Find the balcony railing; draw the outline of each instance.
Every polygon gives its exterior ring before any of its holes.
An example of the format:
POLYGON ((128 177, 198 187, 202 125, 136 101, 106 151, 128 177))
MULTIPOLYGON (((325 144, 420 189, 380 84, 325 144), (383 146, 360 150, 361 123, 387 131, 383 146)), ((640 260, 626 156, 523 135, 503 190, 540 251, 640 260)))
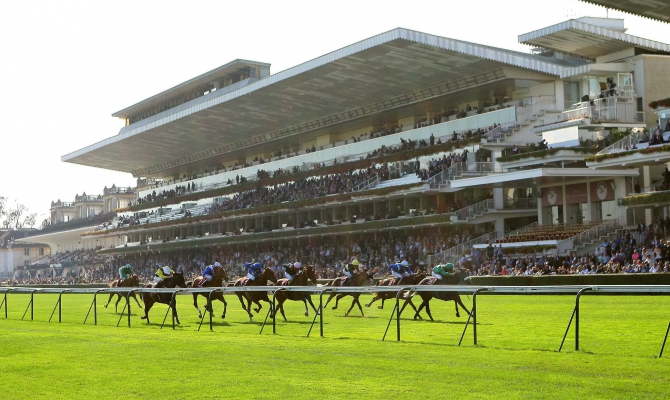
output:
POLYGON ((494 207, 493 203, 493 199, 489 199, 479 202, 456 211, 454 214, 459 221, 463 221, 488 211, 494 207))
POLYGON ((566 251, 576 246, 584 245, 596 240, 598 240, 602 237, 620 228, 622 217, 618 217, 618 218, 607 220, 602 223, 567 239, 559 242, 557 245, 558 251, 566 251))
POLYGON ((503 205, 504 209, 537 209, 537 198, 506 198, 503 205))
POLYGON ((436 262, 447 262, 450 260, 456 261, 461 255, 465 253, 469 250, 475 245, 480 244, 493 243, 498 237, 498 233, 494 231, 485 234, 469 241, 462 243, 456 246, 435 254, 434 255, 436 262))

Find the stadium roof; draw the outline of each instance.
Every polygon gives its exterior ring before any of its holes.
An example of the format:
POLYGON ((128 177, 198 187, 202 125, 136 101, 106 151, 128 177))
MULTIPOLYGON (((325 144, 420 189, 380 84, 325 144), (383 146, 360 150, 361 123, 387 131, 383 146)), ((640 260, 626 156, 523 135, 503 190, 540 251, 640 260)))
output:
POLYGON ((623 25, 623 21, 597 18, 582 18, 575 20, 571 20, 525 34, 519 36, 519 42, 530 45, 590 59, 624 50, 633 47, 642 49, 649 52, 666 54, 670 53, 670 45, 626 34, 623 25), (622 21, 616 25, 617 21, 622 21))
POLYGON ((670 3, 666 0, 580 0, 584 2, 590 3, 636 15, 664 22, 670 22, 670 3))
POLYGON ((261 66, 269 68, 271 64, 238 59, 189 80, 129 107, 117 112, 111 115, 114 117, 124 118, 160 103, 169 98, 190 92, 191 90, 200 86, 225 77, 246 67, 261 66))
POLYGON ((123 128, 119 134, 62 157, 63 161, 132 173, 136 176, 157 176, 162 171, 171 170, 237 150, 320 129, 370 115, 380 111, 404 107, 464 89, 507 80, 530 80, 539 81, 555 79, 565 67, 577 66, 581 63, 501 49, 398 28, 338 50, 229 92, 216 91, 123 128))

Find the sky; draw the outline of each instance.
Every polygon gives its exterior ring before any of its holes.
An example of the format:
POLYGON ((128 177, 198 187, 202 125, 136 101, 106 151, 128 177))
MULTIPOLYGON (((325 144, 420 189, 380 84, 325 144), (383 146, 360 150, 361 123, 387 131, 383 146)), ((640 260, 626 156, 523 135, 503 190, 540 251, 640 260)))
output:
MULTIPOLYGON (((194 77, 238 58, 270 63, 273 74, 388 30, 401 27, 445 37, 526 52, 530 47, 518 43, 518 35, 582 16, 606 17, 606 9, 574 0, 440 1, 272 1, 239 2, 219 1, 36 1, 2 2, 0 6, 0 92, 0 156, 3 171, 0 175, 0 196, 27 206, 30 212, 37 213, 37 226, 48 216, 51 200, 73 201, 76 194, 101 194, 105 186, 135 186, 135 179, 129 174, 61 162, 61 156, 118 134, 124 123, 111 114, 194 77)), ((670 25, 610 10, 609 18, 625 18, 629 34, 664 42, 670 32, 670 25)))

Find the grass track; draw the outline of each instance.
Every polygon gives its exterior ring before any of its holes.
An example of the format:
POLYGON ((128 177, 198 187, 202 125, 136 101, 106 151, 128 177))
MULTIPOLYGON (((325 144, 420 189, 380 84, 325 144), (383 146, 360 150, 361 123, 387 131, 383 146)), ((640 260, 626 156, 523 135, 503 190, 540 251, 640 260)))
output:
POLYGON ((98 297, 98 326, 81 325, 93 296, 65 294, 63 298, 63 323, 47 322, 56 302, 56 295, 35 295, 35 321, 19 321, 29 302, 29 295, 9 294, 9 319, 0 312, 0 396, 4 399, 45 398, 53 399, 90 398, 200 399, 241 398, 281 398, 285 399, 360 398, 376 399, 513 398, 668 398, 670 375, 670 347, 662 359, 656 358, 670 317, 670 297, 642 296, 587 296, 582 297, 580 352, 574 352, 574 329, 570 333, 561 354, 557 350, 574 305, 574 296, 480 296, 478 301, 479 345, 473 347, 470 329, 461 347, 457 346, 467 315, 455 319, 453 303, 431 302, 436 322, 412 321, 409 313, 403 315, 402 342, 396 342, 393 324, 386 342, 380 341, 393 305, 387 302, 385 311, 366 307, 364 319, 355 309, 350 317, 342 317, 351 300, 345 298, 337 311, 325 311, 325 338, 318 337, 318 324, 309 338, 305 338, 312 317, 302 317, 301 303, 287 302, 288 323, 278 322, 278 335, 272 335, 270 325, 262 335, 258 334, 265 309, 250 324, 236 298, 228 296, 228 316, 223 323, 219 318, 221 306, 215 303, 215 330, 196 332, 198 320, 189 295, 177 297, 182 325, 175 330, 158 328, 168 307, 157 304, 151 312, 151 326, 139 319, 137 307, 133 307, 132 328, 128 330, 125 317, 117 329, 118 316, 113 308, 103 309, 107 296, 98 297))

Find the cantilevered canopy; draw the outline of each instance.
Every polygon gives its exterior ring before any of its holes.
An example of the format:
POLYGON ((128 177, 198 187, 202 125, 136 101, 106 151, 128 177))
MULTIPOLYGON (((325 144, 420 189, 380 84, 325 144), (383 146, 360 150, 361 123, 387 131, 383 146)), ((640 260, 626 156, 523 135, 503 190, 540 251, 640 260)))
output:
POLYGON ((600 179, 603 178, 612 178, 624 176, 631 177, 639 176, 639 170, 630 168, 610 169, 568 168, 537 168, 471 178, 458 179, 451 182, 451 189, 461 189, 475 187, 500 187, 505 188, 528 187, 539 185, 544 185, 577 182, 582 181, 586 178, 600 179))
POLYGON ((670 20, 670 3, 666 0, 581 0, 581 1, 598 5, 605 7, 648 18, 668 23, 670 20))
MULTIPOLYGON (((402 108, 462 90, 508 81, 513 85, 520 80, 545 81, 555 79, 564 68, 581 64, 556 59, 490 47, 398 28, 338 50, 230 92, 218 90, 123 128, 119 134, 62 157, 63 161, 133 173, 137 176, 160 176, 161 172, 172 170, 238 150, 304 134, 384 111, 402 108)), ((282 149, 275 144, 273 152, 282 149)))
POLYGON ((637 48, 653 54, 670 54, 670 45, 626 34, 623 24, 623 20, 617 20, 587 17, 574 20, 570 20, 545 28, 525 34, 519 36, 519 42, 525 44, 593 60, 597 57, 618 52, 630 48, 637 48))

